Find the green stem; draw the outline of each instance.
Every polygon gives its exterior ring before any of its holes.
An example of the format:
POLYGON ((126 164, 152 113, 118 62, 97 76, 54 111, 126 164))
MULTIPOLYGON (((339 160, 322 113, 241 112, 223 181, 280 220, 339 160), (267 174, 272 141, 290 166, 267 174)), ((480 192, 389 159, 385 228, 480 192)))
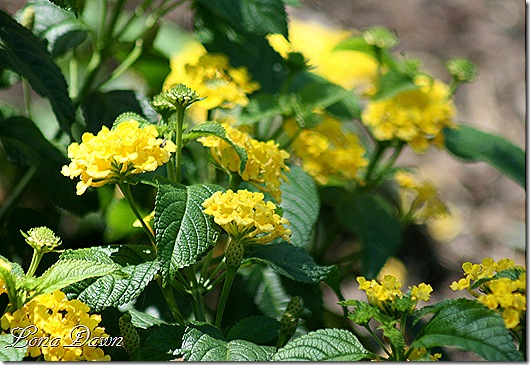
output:
POLYGON ((40 262, 44 254, 44 253, 38 250, 34 249, 32 259, 30 265, 26 274, 27 277, 32 277, 35 273, 40 262))
POLYGON ((184 325, 185 323, 184 319, 180 311, 176 302, 173 294, 172 287, 168 285, 164 289, 159 281, 159 283, 162 291, 167 303, 170 310, 176 322, 181 325, 184 325))
POLYGON ((183 128, 184 114, 185 108, 180 106, 177 110, 177 118, 175 128, 176 139, 175 143, 177 148, 175 155, 175 164, 176 182, 180 183, 181 177, 181 169, 182 147, 182 140, 183 128))
POLYGON ((112 81, 120 76, 136 63, 136 62, 141 56, 143 52, 143 43, 141 40, 137 40, 133 49, 127 56, 124 60, 111 74, 109 78, 100 83, 95 86, 95 90, 106 85, 112 81))
POLYGON ((78 63, 76 48, 73 47, 71 57, 69 61, 69 89, 70 97, 72 98, 78 94, 79 90, 79 70, 78 66, 79 62, 78 63))
POLYGON ((19 202, 27 188, 37 172, 37 168, 32 166, 28 168, 22 177, 18 182, 11 193, 8 196, 5 202, 0 208, 0 223, 11 209, 19 202))
POLYGON ((368 166, 367 169, 364 179, 365 182, 368 183, 371 176, 376 166, 378 161, 379 161, 387 147, 387 143, 379 142, 378 140, 374 153, 373 153, 368 166))
POLYGON ((386 174, 393 166, 395 162, 401 153, 406 144, 405 142, 401 142, 396 148, 391 156, 386 163, 373 180, 372 185, 376 185, 384 178, 386 174))
POLYGON ((151 242, 153 249, 157 252, 156 244, 156 240, 152 231, 147 225, 144 220, 137 208, 132 195, 129 184, 125 182, 118 182, 118 185, 132 211, 136 217, 140 222, 145 232, 149 238, 151 242))
POLYGON ((23 89, 24 101, 26 112, 27 118, 31 120, 32 118, 32 111, 31 92, 31 88, 27 80, 23 78, 22 85, 23 89))
POLYGON ((234 172, 230 173, 229 186, 228 188, 235 192, 238 188, 241 182, 243 181, 241 177, 238 173, 232 173, 234 172))
POLYGON ((224 284, 222 290, 219 303, 217 310, 215 322, 215 327, 221 328, 222 319, 227 300, 234 280, 238 269, 238 267, 232 266, 228 266, 226 271, 226 275, 224 284))
POLYGON ((192 303, 195 319, 199 321, 205 321, 204 302, 203 302, 201 286, 198 283, 192 266, 185 268, 188 279, 191 284, 192 303))
POLYGON ((392 357, 392 355, 388 350, 386 347, 378 337, 373 331, 367 322, 364 326, 367 329, 370 334, 379 345, 389 357, 392 357))

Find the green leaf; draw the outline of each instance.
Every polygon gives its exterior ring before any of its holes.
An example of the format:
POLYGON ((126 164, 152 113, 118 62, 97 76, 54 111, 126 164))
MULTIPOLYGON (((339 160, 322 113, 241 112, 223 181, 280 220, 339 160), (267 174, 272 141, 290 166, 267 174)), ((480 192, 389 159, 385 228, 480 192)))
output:
POLYGON ((223 126, 216 122, 210 121, 198 125, 191 129, 183 135, 183 143, 185 144, 194 139, 199 138, 205 136, 212 136, 219 137, 233 147, 239 157, 240 161, 240 166, 239 168, 240 172, 244 171, 248 157, 245 149, 235 144, 226 134, 226 132, 223 126))
POLYGON ((471 291, 478 288, 482 285, 490 281, 499 279, 500 278, 508 278, 513 281, 518 280, 520 276, 524 271, 520 269, 514 268, 511 269, 503 270, 493 275, 495 276, 482 278, 474 282, 470 287, 471 291))
POLYGON ((25 356, 27 351, 26 340, 22 339, 20 343, 14 344, 14 338, 12 334, 8 333, 0 334, 0 361, 22 361, 25 356))
POLYGON ((172 354, 182 346, 182 338, 185 328, 183 327, 171 324, 160 324, 155 326, 149 327, 146 331, 141 331, 141 337, 145 337, 140 348, 140 358, 144 361, 163 361, 174 360, 176 356, 172 354))
POLYGON ((340 329, 321 329, 290 341, 286 346, 280 349, 273 357, 273 361, 357 361, 368 358, 374 357, 369 351, 365 349, 359 341, 351 332, 340 329))
POLYGON ((76 17, 78 16, 78 9, 79 11, 78 4, 78 0, 49 0, 58 6, 68 11, 69 11, 73 12, 76 17))
POLYGON ((375 52, 376 48, 372 45, 367 43, 363 36, 355 36, 340 42, 335 46, 334 50, 352 51, 356 51, 365 53, 370 56, 376 58, 376 54, 375 52))
POLYGON ((86 39, 89 29, 81 20, 76 19, 76 16, 70 11, 64 10, 57 6, 46 0, 30 0, 19 14, 23 15, 26 11, 32 11, 34 15, 32 31, 36 36, 47 41, 47 48, 53 58, 57 58, 69 50, 78 46, 86 39))
POLYGON ((304 249, 297 247, 285 242, 275 243, 263 245, 249 245, 245 247, 245 258, 261 261, 269 266, 276 272, 293 280, 304 283, 317 283, 323 280, 331 273, 333 266, 320 266, 315 263, 313 259, 304 249))
POLYGON ((107 275, 107 274, 115 272, 121 269, 120 265, 112 264, 101 264, 93 261, 77 260, 60 260, 49 268, 38 278, 34 282, 32 289, 35 290, 35 295, 49 293, 66 287, 74 283, 90 278, 107 275))
POLYGON ((209 184, 188 186, 187 188, 178 188, 168 184, 163 184, 159 186, 155 204, 155 224, 157 251, 163 277, 165 282, 174 276, 177 270, 195 263, 213 247, 219 235, 219 231, 211 216, 204 214, 202 203, 215 192, 222 189, 218 186, 209 184))
POLYGON ((290 223, 289 228, 292 230, 291 241, 294 246, 305 248, 309 241, 320 210, 320 201, 316 184, 310 175, 307 174, 301 167, 295 166, 290 166, 290 171, 286 174, 288 181, 280 185, 282 193, 282 202, 280 206, 283 210, 283 217, 287 219, 290 223))
POLYGON ((357 235, 362 242, 363 246, 362 274, 369 279, 375 277, 386 261, 391 256, 395 255, 401 244, 402 234, 402 227, 398 219, 392 214, 388 203, 379 196, 367 194, 348 194, 336 199, 336 217, 342 225, 344 229, 353 234, 357 235))
POLYGON ((154 278, 159 269, 159 265, 157 261, 152 261, 141 264, 123 267, 120 271, 128 276, 124 277, 111 274, 103 276, 99 278, 80 293, 76 298, 88 304, 92 310, 98 312, 108 307, 114 307, 125 304, 135 299, 142 293, 144 289, 154 278))
POLYGON ((506 328, 504 321, 500 314, 491 310, 482 304, 475 301, 461 298, 463 299, 448 300, 436 308, 436 313, 426 325, 422 328, 411 346, 430 348, 438 346, 450 346, 473 352, 486 360, 493 361, 519 361, 523 360, 515 345, 509 332, 506 328))
POLYGON ((61 127, 70 134, 71 125, 75 119, 74 107, 69 97, 67 84, 59 68, 53 61, 44 44, 34 35, 30 31, 19 24, 6 13, 0 10, 0 67, 11 69, 28 80, 34 91, 43 97, 48 99, 61 127))
POLYGON ((263 344, 275 339, 278 337, 278 332, 281 326, 279 322, 273 318, 262 316, 252 316, 254 317, 249 317, 242 320, 233 325, 227 335, 227 340, 236 340, 236 339, 248 341, 257 344, 263 344))
POLYGON ((261 93, 250 98, 249 100, 249 104, 244 108, 240 117, 241 124, 253 124, 265 119, 271 119, 276 116, 281 114, 283 111, 281 106, 277 98, 269 94, 265 94, 261 93))
POLYGON ((456 128, 452 129, 448 128, 444 128, 445 145, 448 151, 455 156, 467 162, 485 162, 494 167, 500 172, 513 180, 525 189, 526 177, 526 171, 525 152, 520 148, 501 136, 487 133, 465 125, 459 124, 456 128))
POLYGON ((131 322, 134 327, 139 328, 145 329, 162 324, 166 324, 164 321, 158 318, 137 310, 133 308, 128 308, 128 312, 131 316, 131 322))
POLYGON ((207 333, 205 333, 193 326, 189 326, 185 331, 182 341, 181 353, 183 353, 185 361, 270 361, 276 349, 271 346, 260 346, 250 342, 242 340, 227 341, 211 336, 207 333))
POLYGON ((372 100, 380 100, 392 97, 400 93, 417 89, 420 87, 415 84, 413 77, 407 73, 398 71, 399 70, 390 69, 389 71, 380 77, 379 82, 377 87, 377 91, 372 100))
POLYGON ((78 213, 84 213, 97 209, 98 203, 94 192, 87 192, 81 196, 76 195, 76 181, 61 175, 61 167, 71 162, 60 151, 47 140, 33 122, 23 117, 13 117, 0 121, 0 141, 5 149, 8 157, 14 164, 36 167, 39 184, 43 187, 44 194, 50 196, 51 200, 61 208, 78 213))

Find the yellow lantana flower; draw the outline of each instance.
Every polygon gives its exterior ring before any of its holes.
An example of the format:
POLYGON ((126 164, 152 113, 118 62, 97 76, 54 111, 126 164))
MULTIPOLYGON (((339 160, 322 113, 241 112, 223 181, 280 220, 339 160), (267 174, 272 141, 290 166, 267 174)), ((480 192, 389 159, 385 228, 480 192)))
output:
POLYGON ((104 328, 98 326, 101 320, 101 316, 97 314, 89 314, 90 308, 80 300, 68 300, 62 291, 37 296, 13 313, 6 313, 2 316, 0 321, 3 330, 12 330, 16 332, 16 328, 27 329, 25 338, 28 343, 27 356, 36 357, 43 355, 45 361, 72 361, 93 360, 110 361, 110 356, 104 354, 103 350, 95 345, 99 338, 108 337, 104 328), (39 342, 39 338, 49 338, 51 342, 47 344, 39 342), (74 344, 79 346, 69 346, 74 344))
POLYGON ((269 43, 282 57, 287 58, 289 53, 294 52, 302 53, 309 61, 312 72, 348 89, 359 87, 372 82, 377 72, 377 61, 365 53, 357 51, 335 50, 337 44, 353 36, 353 32, 328 27, 319 22, 313 21, 303 21, 290 17, 289 28, 289 41, 282 34, 272 34, 267 36, 269 43))
POLYGON ((197 140, 205 147, 210 147, 213 157, 217 164, 232 172, 239 173, 242 179, 251 183, 259 189, 265 192, 269 192, 279 204, 281 201, 281 189, 280 191, 281 180, 287 181, 287 177, 283 173, 289 171, 289 167, 285 164, 285 160, 289 157, 289 153, 279 148, 278 144, 272 140, 265 142, 258 141, 247 134, 223 122, 227 137, 235 144, 241 147, 246 151, 248 158, 244 171, 239 172, 240 162, 240 158, 232 146, 221 138, 213 136, 202 137, 197 140))
MULTIPOLYGON (((302 162, 302 168, 314 178, 319 183, 323 185, 327 183, 331 180, 346 181, 357 180, 359 172, 368 165, 368 160, 364 157, 366 151, 356 134, 343 130, 341 122, 329 116, 325 116, 322 122, 313 129, 306 129, 302 130, 292 143, 292 147, 295 154, 301 158, 302 162)), ((288 120, 285 124, 285 130, 288 135, 294 136, 297 132, 298 128, 294 120, 288 120)))
POLYGON ((227 108, 232 108, 236 106, 246 106, 249 101, 247 95, 259 89, 259 83, 253 81, 245 66, 235 68, 230 65, 228 57, 223 54, 209 54, 199 42, 189 42, 183 51, 176 54, 170 60, 171 71, 164 83, 164 89, 168 89, 177 84, 181 83, 196 91, 204 99, 198 104, 193 105, 191 109, 199 109, 203 111, 211 110, 218 107, 227 108))
POLYGON ((288 220, 276 213, 277 206, 273 203, 269 201, 265 202, 263 194, 258 192, 251 192, 247 190, 240 190, 234 193, 231 189, 224 192, 217 192, 203 202, 204 213, 213 216, 215 222, 223 228, 233 239, 247 244, 256 243, 261 244, 268 243, 278 237, 288 241, 292 231, 284 226, 289 224, 288 220))
POLYGON ((526 310, 526 271, 521 265, 516 265, 514 261, 506 258, 496 262, 491 258, 487 257, 482 260, 481 264, 473 264, 469 262, 462 263, 462 268, 466 277, 454 282, 450 286, 452 290, 461 290, 466 289, 470 291, 474 281, 484 279, 491 279, 501 271, 513 269, 520 273, 518 278, 514 279, 510 277, 498 277, 494 279, 486 281, 479 286, 479 292, 473 292, 479 302, 491 309, 500 312, 504 319, 507 329, 516 329, 524 317, 526 310))
POLYGON ((433 144, 439 147, 443 147, 443 128, 455 126, 453 120, 456 113, 456 109, 451 99, 449 86, 438 80, 434 80, 422 75, 415 78, 415 83, 419 88, 402 92, 389 98, 369 102, 362 115, 362 122, 370 128, 375 138, 380 141, 399 140, 408 143, 416 153, 423 153, 433 144))
POLYGON ((77 185, 77 194, 82 195, 88 187, 99 187, 103 185, 125 180, 132 175, 155 170, 159 166, 169 161, 171 153, 176 151, 176 145, 171 141, 158 138, 159 133, 154 125, 147 125, 140 129, 139 122, 131 120, 120 123, 115 129, 109 130, 105 125, 95 137, 90 131, 83 134, 81 144, 73 143, 68 147, 68 157, 73 161, 68 165, 63 166, 61 173, 73 179, 79 175, 81 180, 77 185))

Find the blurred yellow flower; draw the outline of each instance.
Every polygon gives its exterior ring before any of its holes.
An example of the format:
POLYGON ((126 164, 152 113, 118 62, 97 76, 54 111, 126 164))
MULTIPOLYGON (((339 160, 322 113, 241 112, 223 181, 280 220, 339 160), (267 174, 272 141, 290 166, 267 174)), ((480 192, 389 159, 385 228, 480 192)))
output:
POLYGON ((289 30, 289 41, 282 34, 272 34, 267 36, 269 43, 282 57, 287 58, 289 52, 301 52, 308 61, 312 72, 348 89, 365 85, 372 82, 377 72, 377 62, 370 56, 365 53, 357 51, 334 50, 337 44, 353 36, 353 32, 328 27, 317 21, 303 21, 290 17, 289 30))
POLYGON ((73 143, 68 147, 68 157, 73 161, 68 165, 63 166, 61 173, 73 179, 79 175, 81 180, 77 185, 77 194, 82 195, 88 187, 99 187, 103 185, 125 180, 132 175, 155 170, 159 166, 169 161, 170 154, 176 151, 176 145, 171 141, 158 138, 158 131, 154 125, 147 125, 140 129, 138 121, 131 121, 120 122, 115 129, 109 130, 105 125, 95 137, 90 131, 83 134, 81 144, 73 143))
POLYGON ((280 237, 289 242, 291 233, 290 229, 283 227, 289 224, 288 220, 275 213, 277 208, 275 204, 269 201, 265 202, 263 194, 258 192, 251 192, 247 190, 240 190, 234 193, 231 189, 224 192, 217 192, 203 202, 204 213, 214 217, 214 221, 224 229, 232 238, 245 244, 266 244, 278 237, 280 237))
MULTIPOLYGON (((12 267, 12 265, 8 262, 0 258, 0 267, 8 271, 11 271, 12 267)), ((0 281, 0 295, 4 293, 7 293, 7 289, 6 284, 1 278, 0 281)))
POLYGON ((422 75, 415 78, 415 83, 419 88, 402 92, 389 98, 369 102, 362 114, 362 122, 370 128, 375 138, 381 141, 397 139, 408 143, 416 153, 423 153, 433 144, 441 148, 443 147, 443 127, 453 127, 456 110, 450 94, 449 86, 438 80, 434 80, 422 75))
MULTIPOLYGON (((357 180, 359 172, 368 164, 368 160, 364 157, 366 151, 356 134, 346 131, 342 128, 341 122, 329 116, 325 116, 323 120, 319 125, 312 129, 304 129, 297 135, 292 144, 293 152, 302 159, 302 168, 312 176, 319 183, 324 185, 331 180, 345 181, 350 180, 357 180)), ((299 129, 295 121, 291 119, 285 123, 285 130, 288 135, 295 136, 299 129)))
POLYGON ((31 330, 26 331, 26 341, 28 341, 27 356, 37 357, 42 354, 45 361, 72 361, 93 360, 110 361, 110 356, 104 354, 103 350, 95 346, 99 338, 108 337, 104 328, 98 326, 101 320, 101 316, 97 314, 89 314, 90 308, 80 300, 68 300, 62 291, 37 296, 21 308, 12 313, 6 312, 1 319, 2 330, 15 329, 19 326, 19 331, 30 326, 31 330), (52 345, 39 340, 41 338, 58 339, 52 345), (68 346, 75 344, 80 346, 68 346))
POLYGON ((259 84, 252 80, 246 68, 242 66, 237 68, 232 67, 227 56, 222 54, 209 54, 199 42, 189 42, 182 52, 173 55, 170 62, 171 70, 164 83, 164 89, 168 89, 177 84, 181 83, 196 91, 198 95, 205 99, 191 107, 196 113, 200 113, 196 109, 203 111, 211 110, 218 107, 231 108, 238 106, 246 106, 249 101, 247 95, 259 89, 259 84))
POLYGON ((289 167, 285 164, 285 160, 289 157, 289 153, 279 148, 279 145, 272 140, 266 142, 262 142, 252 138, 250 135, 235 128, 227 124, 223 123, 227 136, 232 142, 246 151, 248 158, 244 171, 240 173, 239 168, 240 164, 239 156, 231 145, 219 137, 211 136, 198 138, 198 140, 202 145, 211 149, 212 155, 217 164, 232 172, 239 173, 244 181, 250 182, 259 189, 265 192, 269 192, 279 204, 281 201, 280 179, 287 182, 284 172, 289 171, 289 167))

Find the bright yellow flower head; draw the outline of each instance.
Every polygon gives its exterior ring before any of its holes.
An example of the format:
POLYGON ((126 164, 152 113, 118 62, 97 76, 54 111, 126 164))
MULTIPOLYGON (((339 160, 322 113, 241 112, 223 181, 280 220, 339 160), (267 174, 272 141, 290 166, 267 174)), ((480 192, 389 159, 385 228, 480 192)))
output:
MULTIPOLYGON (((301 131, 292 144, 293 152, 302 159, 302 168, 311 175, 318 182, 323 185, 327 183, 332 179, 342 181, 353 180, 357 180, 359 172, 368 164, 368 160, 364 157, 366 152, 364 147, 360 142, 356 134, 343 130, 341 122, 329 116, 325 116, 323 122, 313 129, 305 129, 301 131)), ((285 124, 286 133, 293 136, 297 133, 298 128, 294 120, 288 120, 285 124)))
POLYGON ((376 75, 377 63, 373 58, 363 52, 340 50, 334 50, 337 44, 353 36, 353 32, 330 28, 316 21, 306 22, 291 17, 289 25, 289 42, 282 34, 272 34, 267 36, 270 45, 286 59, 289 52, 300 52, 309 60, 309 64, 312 68, 311 71, 337 84, 349 89, 370 83, 376 75))
MULTIPOLYGON (((13 313, 5 313, 1 319, 1 325, 3 330, 13 329, 17 327, 24 328, 30 326, 34 329, 26 340, 30 342, 32 338, 42 338, 47 337, 51 339, 58 338, 57 343, 46 345, 35 342, 35 346, 28 346, 27 355, 33 357, 43 356, 45 361, 71 361, 94 360, 110 361, 110 356, 104 354, 103 350, 97 347, 89 345, 92 339, 103 337, 108 337, 104 328, 98 326, 102 316, 95 314, 89 314, 90 308, 80 300, 68 300, 62 291, 37 296, 13 313), (85 334, 76 337, 76 333, 81 329, 86 329, 85 334), (79 346, 68 347, 74 343, 77 337, 79 346)), ((98 340, 93 340, 94 344, 98 340)))
POLYGON ((285 160, 289 157, 289 153, 279 148, 278 144, 272 140, 265 142, 258 141, 247 134, 227 124, 223 123, 227 136, 235 144, 241 147, 246 151, 248 158, 244 171, 241 174, 239 170, 240 164, 240 159, 233 147, 225 141, 220 138, 213 136, 199 138, 198 140, 203 146, 211 148, 212 156, 219 165, 232 172, 240 173, 242 179, 251 183, 259 189, 265 192, 269 192, 279 204, 281 201, 280 179, 287 182, 287 178, 284 174, 285 171, 289 171, 289 167, 285 164, 285 160))
POLYGON ((520 321, 523 317, 526 310, 526 270, 521 266, 515 264, 513 260, 507 259, 502 259, 496 262, 491 258, 487 257, 482 260, 481 264, 474 264, 470 262, 463 262, 462 268, 466 277, 458 281, 451 284, 451 289, 454 290, 470 289, 474 281, 493 278, 498 273, 504 270, 516 269, 519 274, 518 278, 514 279, 510 277, 498 277, 494 279, 486 281, 479 287, 481 295, 477 293, 477 300, 491 309, 500 312, 504 319, 507 329, 514 329, 518 328, 520 321))
POLYGON ((95 137, 92 133, 87 132, 82 135, 82 144, 72 143, 68 148, 68 157, 73 161, 68 165, 63 166, 61 173, 73 179, 79 175, 81 180, 77 185, 77 195, 83 194, 89 186, 98 187, 123 180, 134 174, 138 174, 148 171, 153 171, 159 166, 169 161, 170 154, 176 151, 176 147, 173 142, 159 138, 157 129, 153 124, 140 128, 138 121, 123 121, 114 130, 109 130, 105 125, 95 137))
POLYGON ((363 123, 369 127, 377 140, 383 141, 396 139, 408 143, 416 153, 423 153, 433 144, 443 148, 443 128, 454 126, 453 119, 456 113, 456 109, 450 96, 449 86, 437 80, 433 80, 425 76, 417 76, 415 82, 418 88, 410 91, 405 91, 389 98, 369 102, 362 115, 363 123))
POLYGON ((241 241, 246 244, 255 243, 261 244, 268 243, 278 237, 288 241, 291 234, 291 230, 283 226, 289 224, 288 220, 275 213, 277 208, 275 204, 269 201, 265 202, 263 194, 258 192, 252 192, 245 190, 240 190, 234 193, 231 189, 225 192, 217 192, 203 202, 204 213, 214 217, 214 221, 222 227, 233 239, 241 241))
POLYGON ((210 110, 217 107, 232 108, 238 105, 243 106, 249 103, 247 95, 259 89, 259 84, 252 80, 246 68, 242 67, 235 68, 230 65, 228 57, 222 54, 209 54, 200 43, 192 42, 187 45, 184 50, 171 58, 171 71, 164 84, 164 89, 168 89, 176 84, 182 83, 197 92, 204 100, 191 107, 206 110, 210 110))

